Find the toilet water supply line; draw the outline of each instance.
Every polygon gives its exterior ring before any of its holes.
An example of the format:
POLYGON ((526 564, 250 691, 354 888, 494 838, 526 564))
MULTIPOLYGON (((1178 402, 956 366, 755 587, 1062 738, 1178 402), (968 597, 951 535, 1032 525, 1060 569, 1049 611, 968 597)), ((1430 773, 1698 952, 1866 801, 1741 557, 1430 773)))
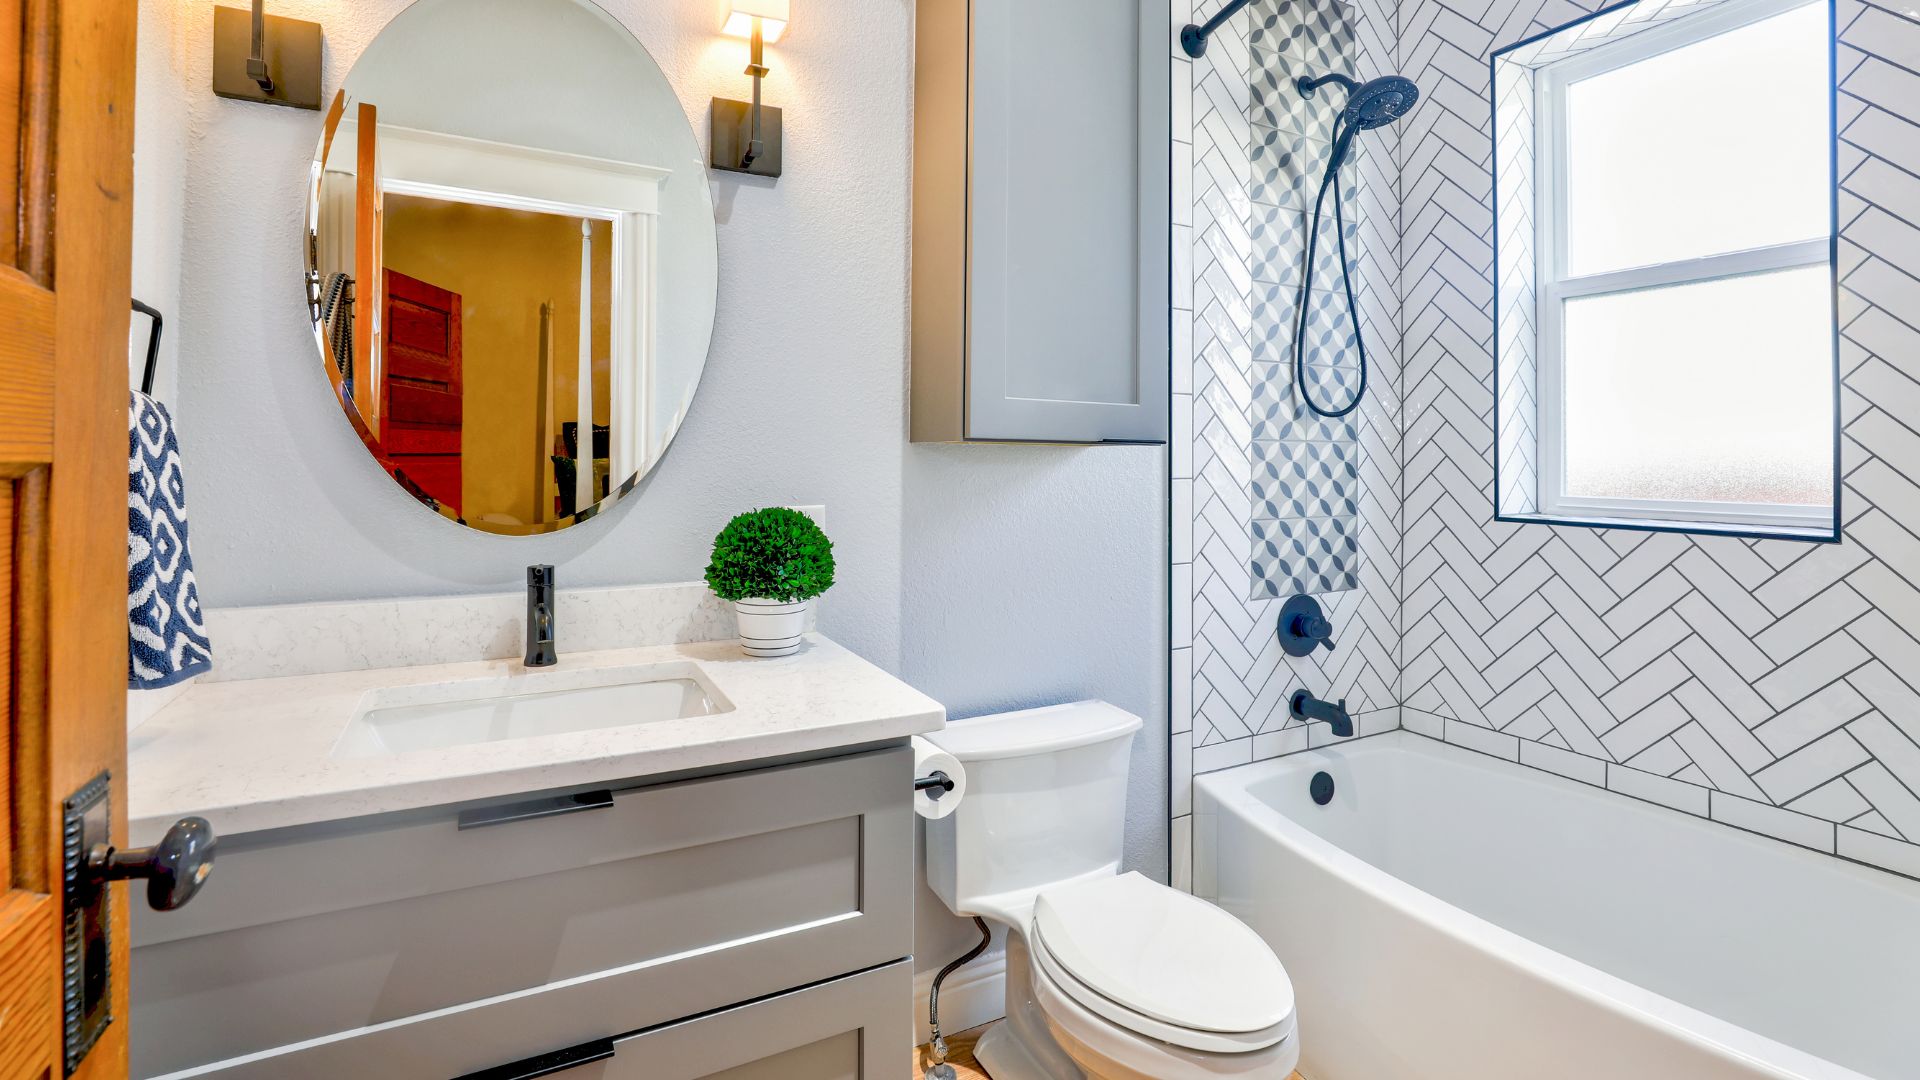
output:
POLYGON ((981 940, 962 956, 944 966, 933 979, 929 996, 929 1023, 934 1064, 925 1071, 925 1080, 956 1080, 957 1071, 946 1063, 947 1049, 938 1021, 938 997, 941 984, 951 973, 982 955, 991 944, 991 931, 983 917, 975 916, 973 922, 982 935, 981 940))

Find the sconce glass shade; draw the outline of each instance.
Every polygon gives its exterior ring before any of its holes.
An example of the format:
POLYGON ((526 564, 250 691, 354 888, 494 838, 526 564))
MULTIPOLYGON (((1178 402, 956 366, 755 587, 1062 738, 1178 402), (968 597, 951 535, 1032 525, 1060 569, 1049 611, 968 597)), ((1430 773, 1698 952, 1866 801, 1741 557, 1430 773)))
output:
POLYGON ((723 28, 725 34, 742 38, 751 38, 753 20, 757 18, 762 21, 763 40, 768 43, 776 42, 783 33, 789 18, 789 0, 731 0, 729 13, 723 28))

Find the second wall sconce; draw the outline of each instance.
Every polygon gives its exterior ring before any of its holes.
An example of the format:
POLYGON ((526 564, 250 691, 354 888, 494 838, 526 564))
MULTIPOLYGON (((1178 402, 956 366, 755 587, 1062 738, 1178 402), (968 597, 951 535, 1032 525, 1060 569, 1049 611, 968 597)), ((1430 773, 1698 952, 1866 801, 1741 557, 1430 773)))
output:
POLYGON ((732 0, 723 32, 731 36, 748 38, 751 42, 750 62, 744 73, 753 77, 753 95, 751 103, 714 97, 710 114, 710 164, 713 169, 771 177, 782 175, 782 116, 780 108, 761 105, 761 82, 770 69, 764 64, 763 45, 779 40, 789 20, 789 0, 732 0))
POLYGON ((265 14, 263 0, 252 0, 251 10, 216 5, 212 82, 216 96, 314 110, 321 108, 322 29, 319 23, 265 14))

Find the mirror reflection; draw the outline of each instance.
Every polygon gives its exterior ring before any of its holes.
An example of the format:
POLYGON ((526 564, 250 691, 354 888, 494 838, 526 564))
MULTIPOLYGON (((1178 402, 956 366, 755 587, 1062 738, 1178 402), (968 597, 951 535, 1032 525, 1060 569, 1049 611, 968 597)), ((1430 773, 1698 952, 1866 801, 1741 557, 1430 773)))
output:
POLYGON ((340 407, 379 466, 414 499, 448 518, 485 531, 518 534, 553 531, 587 518, 631 490, 663 455, 688 407, 704 363, 713 317, 715 266, 713 215, 699 150, 678 99, 643 48, 604 11, 576 0, 420 0, 389 24, 366 50, 330 106, 314 164, 308 243, 309 308, 324 365, 340 407))

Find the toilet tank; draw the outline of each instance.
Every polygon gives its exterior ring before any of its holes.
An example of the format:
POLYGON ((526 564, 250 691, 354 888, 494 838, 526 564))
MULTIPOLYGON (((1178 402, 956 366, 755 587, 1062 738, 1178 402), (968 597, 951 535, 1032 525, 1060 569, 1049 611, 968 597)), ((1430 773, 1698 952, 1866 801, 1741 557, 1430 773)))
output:
POLYGON ((944 730, 925 737, 961 761, 968 781, 963 799, 950 816, 927 822, 927 871, 930 888, 956 913, 977 914, 973 899, 1031 890, 1095 873, 1117 871, 1122 851, 1131 740, 1143 720, 1103 701, 1086 701, 949 722, 944 730))

